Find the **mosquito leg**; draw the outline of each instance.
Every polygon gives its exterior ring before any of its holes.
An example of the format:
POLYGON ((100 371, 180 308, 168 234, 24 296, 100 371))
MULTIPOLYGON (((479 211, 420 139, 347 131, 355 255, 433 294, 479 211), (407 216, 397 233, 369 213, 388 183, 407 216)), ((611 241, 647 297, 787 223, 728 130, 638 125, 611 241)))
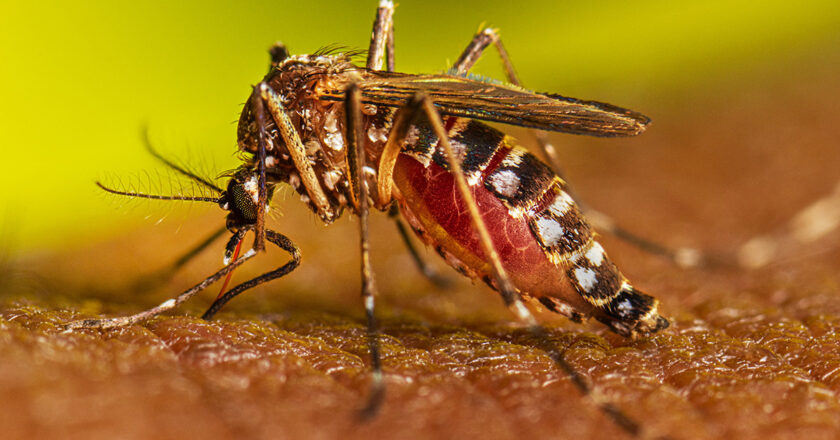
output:
MULTIPOLYGON (((410 102, 397 111, 380 158, 377 175, 377 188, 378 202, 380 206, 386 206, 392 201, 393 171, 411 125, 416 115, 420 113, 419 102, 410 102)), ((400 221, 398 216, 399 212, 397 206, 393 204, 389 215, 393 218, 402 237, 420 271, 436 285, 442 288, 448 287, 451 283, 448 279, 439 275, 431 266, 424 262, 410 240, 404 224, 400 221)))
POLYGON ((448 167, 455 178, 456 187, 468 209, 475 230, 478 235, 482 251, 487 257, 492 268, 495 283, 506 305, 529 330, 542 350, 546 352, 557 365, 569 375, 575 387, 579 389, 582 395, 596 404, 601 411, 623 430, 634 437, 640 436, 639 424, 619 409, 607 401, 566 361, 563 354, 548 337, 545 328, 539 324, 526 306, 510 280, 492 243, 489 232, 479 211, 471 190, 461 168, 460 162, 449 141, 447 132, 441 119, 431 100, 426 96, 414 96, 413 101, 419 102, 439 140, 439 144, 446 154, 448 167))
POLYGON ((393 22, 389 29, 389 31, 386 49, 387 71, 391 72, 395 71, 395 50, 394 43, 395 45, 394 32, 393 22))
MULTIPOLYGON (((664 258, 681 267, 685 268, 725 264, 721 256, 708 255, 696 248, 684 247, 670 248, 637 235, 617 225, 611 217, 599 211, 590 208, 579 202, 577 203, 585 214, 586 218, 593 228, 610 234, 630 244, 647 253, 664 258)), ((579 198, 575 196, 571 190, 566 189, 577 202, 579 198)))
MULTIPOLYGON (((266 240, 276 245, 290 254, 292 258, 290 261, 276 269, 265 273, 252 279, 235 286, 220 297, 216 299, 208 309, 202 316, 203 319, 210 320, 225 304, 238 295, 249 289, 264 283, 286 275, 299 266, 301 259, 300 252, 298 248, 290 239, 283 235, 271 230, 265 229, 266 240)), ((235 265, 244 258, 244 256, 232 262, 229 267, 235 265)), ((248 252, 253 254, 253 250, 248 252)))
POLYGON ((364 180, 365 152, 360 142, 362 127, 361 94, 357 86, 353 84, 346 90, 346 141, 348 158, 355 157, 354 161, 347 160, 350 167, 349 174, 355 176, 354 182, 359 185, 356 189, 358 196, 362 282, 361 293, 365 308, 367 324, 367 336, 371 359, 372 377, 369 396, 365 406, 359 414, 364 421, 376 416, 384 399, 385 391, 385 385, 382 371, 378 324, 374 312, 376 287, 370 261, 370 246, 368 224, 369 209, 367 184, 364 180))
MULTIPOLYGON (((694 267, 710 262, 696 249, 684 247, 672 249, 639 236, 617 225, 609 216, 586 206, 570 187, 567 190, 584 212, 587 218, 595 229, 611 234, 646 252, 665 258, 682 267, 694 267)), ((491 44, 496 48, 503 65, 507 79, 512 85, 523 86, 516 74, 509 56, 503 45, 497 29, 493 28, 485 28, 476 34, 453 66, 453 70, 458 74, 466 74, 491 44)), ((542 131, 533 130, 538 146, 549 165, 558 176, 563 177, 562 168, 555 148, 549 139, 548 134, 542 131)))
POLYGON ((389 217, 393 219, 402 239, 420 272, 436 286, 439 288, 447 288, 451 286, 452 282, 450 279, 443 276, 431 265, 421 257, 416 247, 411 240, 408 230, 404 223, 399 216, 399 208, 393 204, 388 213, 389 217))
MULTIPOLYGON (((420 114, 419 101, 405 105, 397 111, 380 158, 377 174, 377 188, 378 202, 380 206, 387 206, 392 200, 391 196, 393 183, 393 171, 412 122, 416 115, 420 114)), ((451 281, 439 275, 436 270, 422 259, 410 239, 406 227, 399 218, 399 212, 396 205, 392 205, 389 216, 394 219, 399 232, 411 255, 421 272, 434 284, 442 288, 449 287, 451 281)))
POLYGON ((254 114, 257 127, 258 147, 257 157, 258 193, 257 211, 255 229, 254 250, 259 251, 265 250, 265 210, 267 202, 266 173, 266 167, 265 163, 266 157, 266 123, 265 106, 263 94, 263 89, 268 88, 261 82, 258 86, 254 87, 250 100, 253 107, 254 114))
MULTIPOLYGON (((255 115, 259 125, 260 141, 260 157, 259 161, 260 183, 260 212, 264 212, 266 198, 262 198, 265 188, 265 142, 267 138, 265 134, 265 115, 260 120, 260 112, 266 104, 270 115, 274 121, 280 134, 288 149, 289 154, 292 160, 310 199, 317 209, 318 215, 325 220, 332 220, 333 216, 328 199, 307 156, 306 149, 290 117, 284 108, 282 97, 265 82, 261 82, 255 86, 255 91, 251 98, 251 102, 255 105, 255 115)), ((264 226, 264 214, 258 217, 257 230, 257 236, 265 227, 260 228, 260 218, 264 226)))
MULTIPOLYGON (((504 47, 497 28, 484 28, 475 35, 453 66, 453 70, 457 73, 462 75, 468 73, 481 56, 488 46, 492 45, 496 48, 503 65, 505 72, 506 78, 510 83, 521 87, 522 85, 518 77, 508 54, 504 47)), ((534 130, 535 137, 537 138, 538 144, 543 154, 548 160, 551 166, 558 175, 562 177, 562 170, 559 164, 559 159, 554 148, 545 132, 534 130)))
MULTIPOLYGON (((504 47, 497 28, 485 28, 476 34, 453 66, 453 70, 459 74, 466 74, 478 60, 489 45, 494 45, 502 62, 506 77, 510 83, 518 86, 522 86, 507 52, 504 47)), ((550 142, 548 135, 544 132, 535 130, 534 133, 541 151, 557 174, 562 177, 562 174, 555 148, 550 142)))
MULTIPOLYGON (((453 66, 453 70, 458 74, 462 75, 468 73, 489 45, 493 44, 496 48, 503 65, 505 72, 506 78, 510 83, 521 87, 522 85, 516 73, 508 54, 503 45, 497 28, 485 28, 476 34, 453 66)), ((559 177, 563 175, 555 149, 545 132, 533 130, 539 146, 543 154, 548 160, 550 165, 559 177)))
POLYGON ((128 326, 145 320, 158 315, 174 308, 186 301, 212 284, 222 278, 242 264, 256 255, 256 251, 252 249, 236 260, 191 288, 185 291, 179 295, 164 302, 157 306, 142 312, 133 315, 122 317, 95 319, 89 319, 71 322, 66 325, 66 331, 71 331, 83 328, 92 328, 105 329, 128 326))
POLYGON ((398 157, 401 152, 410 127, 416 116, 420 113, 419 102, 410 101, 404 106, 398 110, 394 118, 394 121, 389 131, 386 143, 381 154, 377 172, 377 188, 378 202, 380 206, 386 206, 392 201, 393 173, 398 157))
POLYGON ((171 265, 145 276, 133 283, 129 290, 138 291, 144 291, 152 289, 162 284, 167 281, 182 267, 203 251, 217 239, 227 231, 227 227, 221 227, 195 246, 175 260, 171 265))
POLYGON ((478 32, 462 53, 453 66, 453 70, 459 74, 465 74, 471 69, 481 56, 486 48, 491 44, 495 45, 500 55, 508 81, 516 85, 520 85, 518 78, 500 39, 497 29, 488 27, 478 32))
POLYGON ((393 0, 381 0, 379 5, 374 23, 368 54, 366 68, 372 70, 382 70, 384 58, 388 55, 388 70, 393 72, 394 64, 393 18, 394 8, 393 0))

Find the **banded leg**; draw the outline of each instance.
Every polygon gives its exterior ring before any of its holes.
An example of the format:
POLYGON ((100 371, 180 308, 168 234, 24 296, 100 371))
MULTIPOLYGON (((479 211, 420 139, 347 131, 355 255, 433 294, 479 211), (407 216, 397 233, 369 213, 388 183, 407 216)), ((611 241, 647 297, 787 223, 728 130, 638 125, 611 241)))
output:
MULTIPOLYGON (((565 189, 573 197, 584 212, 591 224, 598 230, 606 232, 633 245, 646 252, 665 258, 682 267, 695 267, 709 262, 698 250, 685 247, 670 249, 662 245, 638 236, 619 226, 608 215, 592 209, 581 203, 581 199, 575 195, 571 188, 565 189)), ((503 65, 507 79, 510 83, 522 87, 521 82, 516 74, 508 54, 503 45, 497 29, 491 28, 486 28, 476 34, 453 66, 453 70, 459 74, 466 74, 478 60, 488 46, 492 45, 496 48, 503 65)), ((562 169, 556 150, 544 131, 533 130, 539 147, 544 157, 548 159, 549 165, 558 176, 563 176, 562 169)))
POLYGON ((166 301, 155 307, 133 315, 122 317, 83 320, 71 322, 66 325, 66 331, 70 331, 83 328, 92 328, 105 329, 128 326, 148 319, 175 308, 220 279, 256 255, 256 251, 253 248, 241 257, 227 265, 217 272, 211 275, 196 285, 177 296, 166 301))
MULTIPOLYGON (((71 331, 83 328, 92 328, 105 329, 128 326, 151 318, 165 312, 173 309, 219 280, 257 254, 253 248, 242 256, 196 285, 177 296, 166 301, 155 307, 133 315, 122 317, 83 320, 71 322, 66 325, 66 331, 71 331)), ((249 289, 266 282, 286 275, 298 266, 300 262, 300 252, 291 240, 283 235, 270 230, 266 230, 266 239, 291 254, 292 260, 280 267, 236 286, 214 302, 202 317, 209 320, 220 308, 232 298, 249 289)))
POLYGON ((394 70, 394 44, 393 21, 394 5, 392 0, 381 0, 377 12, 373 27, 366 65, 367 69, 374 70, 382 70, 383 63, 383 59, 387 58, 386 67, 389 72, 394 70))
POLYGON ((378 335, 378 325, 374 312, 376 289, 374 278, 370 262, 368 219, 369 214, 368 191, 367 183, 364 179, 363 172, 365 165, 365 151, 360 142, 362 127, 361 94, 357 86, 353 83, 346 91, 345 109, 346 123, 346 140, 348 160, 348 175, 353 175, 351 190, 355 193, 358 201, 359 217, 362 285, 361 294, 365 308, 367 324, 367 338, 371 358, 372 378, 368 400, 360 415, 365 421, 376 415, 384 399, 385 389, 381 363, 381 353, 378 335))
POLYGON ((418 103, 436 134, 445 153, 450 171, 454 176, 457 189, 468 208, 473 225, 478 235, 481 248, 491 264, 496 285, 507 307, 511 309, 520 321, 525 324, 541 349, 571 378, 572 382, 582 395, 594 402, 601 411, 623 430, 634 437, 640 436, 641 431, 638 423, 605 399, 565 360, 564 355, 550 340, 544 327, 539 324, 523 302, 521 297, 514 287, 501 263, 490 236, 462 170, 459 160, 455 154, 449 141, 447 132, 440 117, 429 98, 423 95, 414 97, 412 104, 418 103))
POLYGON ((422 258, 416 247, 411 240, 408 230, 404 223, 400 218, 399 208, 393 204, 388 213, 389 217, 393 219, 400 235, 419 271, 430 281, 439 288, 448 288, 451 284, 451 280, 441 275, 435 268, 422 258))

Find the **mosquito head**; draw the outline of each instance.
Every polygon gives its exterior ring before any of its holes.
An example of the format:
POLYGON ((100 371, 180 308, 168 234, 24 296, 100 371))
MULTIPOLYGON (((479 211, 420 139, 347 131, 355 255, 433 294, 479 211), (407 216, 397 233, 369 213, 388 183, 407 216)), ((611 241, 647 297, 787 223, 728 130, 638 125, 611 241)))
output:
MULTIPOLYGON (((230 211, 227 217, 227 228, 234 231, 254 225, 257 220, 259 201, 259 179, 257 174, 254 170, 246 169, 239 169, 231 178, 226 189, 218 199, 218 203, 221 208, 230 211)), ((267 185, 266 211, 268 210, 268 204, 273 194, 274 185, 267 185)))

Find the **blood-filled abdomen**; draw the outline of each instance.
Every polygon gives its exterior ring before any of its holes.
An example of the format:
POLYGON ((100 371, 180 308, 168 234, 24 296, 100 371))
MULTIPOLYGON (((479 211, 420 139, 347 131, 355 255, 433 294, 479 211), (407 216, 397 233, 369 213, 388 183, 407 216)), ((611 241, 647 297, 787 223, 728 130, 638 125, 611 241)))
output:
MULTIPOLYGON (((448 118, 446 123, 453 149, 460 158, 463 172, 501 262, 520 294, 537 299, 548 308, 577 320, 592 315, 619 333, 628 336, 650 333, 667 326, 667 321, 657 314, 655 299, 634 289, 608 258, 577 206, 564 189, 565 183, 548 167, 501 132, 473 120, 448 118)), ((399 202, 402 213, 421 239, 443 256, 449 264, 461 273, 494 286, 491 267, 481 247, 466 205, 455 185, 455 180, 434 134, 425 123, 412 128, 394 170, 395 197, 399 202)))

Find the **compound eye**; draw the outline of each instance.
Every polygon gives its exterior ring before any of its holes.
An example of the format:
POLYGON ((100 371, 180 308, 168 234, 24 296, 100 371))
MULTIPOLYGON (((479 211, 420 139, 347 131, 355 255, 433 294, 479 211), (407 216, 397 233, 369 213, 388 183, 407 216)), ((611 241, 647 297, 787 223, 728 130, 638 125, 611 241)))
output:
POLYGON ((257 212, 255 198, 257 195, 257 191, 255 185, 249 185, 248 180, 245 183, 237 184, 231 186, 230 191, 235 211, 239 213, 241 217, 247 220, 256 220, 257 212))

